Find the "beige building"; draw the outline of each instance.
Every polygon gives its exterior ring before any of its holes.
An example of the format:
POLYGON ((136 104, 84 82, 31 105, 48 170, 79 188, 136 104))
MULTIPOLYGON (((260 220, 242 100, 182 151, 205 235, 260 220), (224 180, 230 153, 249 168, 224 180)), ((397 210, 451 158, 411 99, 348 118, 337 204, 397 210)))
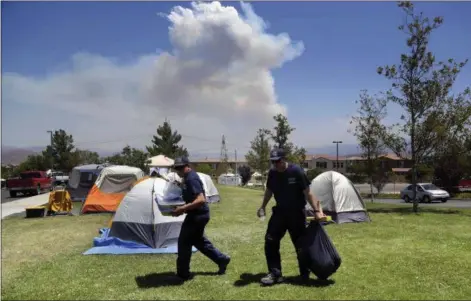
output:
POLYGON ((315 169, 315 168, 326 171, 331 170, 335 170, 344 173, 346 172, 347 162, 347 158, 343 156, 338 156, 338 166, 337 163, 337 157, 331 155, 321 154, 319 155, 307 155, 306 157, 307 165, 306 163, 308 169, 315 169))
MULTIPOLYGON (((316 168, 325 171, 335 170, 341 173, 348 174, 348 167, 355 163, 366 162, 366 159, 360 156, 338 156, 338 167, 337 164, 337 159, 336 155, 318 154, 316 155, 306 155, 306 159, 302 167, 306 170, 316 168)), ((391 171, 397 174, 403 174, 407 172, 412 165, 410 160, 407 160, 400 158, 393 154, 386 154, 380 158, 381 168, 385 171, 391 171)), ((192 162, 191 166, 196 167, 201 164, 205 164, 210 165, 212 172, 209 176, 217 177, 224 172, 225 168, 220 159, 210 158, 196 160, 192 162)), ((246 160, 242 159, 236 162, 232 159, 228 159, 228 168, 232 169, 232 172, 236 172, 236 166, 248 165, 247 164, 246 160)))
MULTIPOLYGON (((348 173, 348 167, 356 163, 364 162, 366 165, 366 159, 360 156, 338 156, 338 167, 337 164, 337 158, 336 156, 321 154, 323 155, 310 155, 306 156, 306 165, 308 169, 312 169, 316 168, 324 171, 335 170, 344 173, 348 173)), ((411 160, 405 159, 399 157, 394 154, 386 154, 380 157, 380 162, 381 168, 385 171, 391 171, 397 174, 403 174, 410 170, 412 165, 411 160)))
POLYGON ((209 175, 214 178, 224 173, 226 168, 231 169, 233 173, 237 173, 236 168, 241 167, 239 166, 247 165, 247 162, 244 160, 238 160, 237 162, 234 160, 229 159, 227 162, 227 165, 223 163, 220 159, 206 158, 205 159, 201 159, 192 161, 190 165, 194 168, 197 168, 198 165, 209 165, 211 168, 212 173, 209 175))

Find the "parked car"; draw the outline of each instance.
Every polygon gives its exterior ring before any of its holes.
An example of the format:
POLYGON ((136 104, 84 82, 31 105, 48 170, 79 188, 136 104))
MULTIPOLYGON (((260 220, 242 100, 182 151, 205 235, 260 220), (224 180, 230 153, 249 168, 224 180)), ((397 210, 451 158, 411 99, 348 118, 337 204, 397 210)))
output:
POLYGON ((10 197, 16 197, 17 193, 37 195, 46 190, 51 190, 52 186, 52 179, 47 175, 45 171, 28 171, 20 173, 20 178, 7 179, 6 186, 9 191, 10 197))
POLYGON ((52 178, 52 183, 53 187, 58 186, 67 186, 69 180, 69 176, 65 174, 61 171, 54 171, 50 170, 46 173, 52 178))
MULTIPOLYGON (((435 185, 431 183, 417 183, 417 190, 416 195, 417 199, 421 202, 425 202, 429 203, 436 200, 443 202, 447 202, 450 197, 449 193, 446 191, 441 189, 435 185)), ((410 185, 400 191, 400 197, 407 203, 413 200, 413 185, 410 185)))

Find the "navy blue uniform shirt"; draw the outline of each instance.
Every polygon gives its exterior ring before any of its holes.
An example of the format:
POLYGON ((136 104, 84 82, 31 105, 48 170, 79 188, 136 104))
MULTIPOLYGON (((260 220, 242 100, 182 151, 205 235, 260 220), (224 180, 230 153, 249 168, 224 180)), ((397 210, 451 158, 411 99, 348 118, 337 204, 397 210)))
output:
POLYGON ((303 169, 295 164, 288 164, 287 169, 283 172, 279 172, 274 169, 270 169, 267 180, 267 188, 272 191, 278 207, 288 209, 286 210, 299 209, 303 209, 307 203, 303 191, 311 185, 303 169))
MULTIPOLYGON (((182 190, 182 195, 183 199, 187 204, 193 202, 200 193, 205 193, 204 189, 203 184, 197 173, 195 171, 191 170, 189 173, 185 174, 183 181, 182 190)), ((205 214, 209 212, 209 208, 206 202, 202 206, 196 209, 187 211, 187 214, 205 214)))

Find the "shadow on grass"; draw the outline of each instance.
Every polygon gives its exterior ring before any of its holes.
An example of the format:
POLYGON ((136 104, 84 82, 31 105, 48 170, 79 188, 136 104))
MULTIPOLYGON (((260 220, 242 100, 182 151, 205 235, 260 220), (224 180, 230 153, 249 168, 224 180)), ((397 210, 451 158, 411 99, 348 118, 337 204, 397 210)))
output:
MULTIPOLYGON (((330 286, 336 282, 333 280, 328 280, 310 279, 306 282, 301 280, 299 276, 291 276, 287 277, 284 277, 284 283, 294 285, 314 287, 323 287, 330 286)), ((238 280, 234 282, 234 286, 239 287, 246 286, 250 284, 259 283, 262 278, 267 275, 264 273, 252 274, 248 273, 243 273, 238 280)))
MULTIPOLYGON (((139 288, 155 288, 165 286, 178 286, 184 284, 185 280, 180 278, 173 272, 165 272, 161 273, 154 273, 143 276, 137 276, 135 279, 136 283, 139 288)), ((191 274, 194 276, 203 275, 209 276, 217 275, 217 272, 196 272, 191 274)))
POLYGON ((454 209, 438 208, 434 208, 426 207, 419 205, 418 212, 416 213, 413 210, 412 205, 409 207, 389 207, 369 208, 368 211, 370 213, 386 213, 409 214, 432 213, 437 214, 453 214, 467 216, 471 216, 471 213, 460 210, 454 209))

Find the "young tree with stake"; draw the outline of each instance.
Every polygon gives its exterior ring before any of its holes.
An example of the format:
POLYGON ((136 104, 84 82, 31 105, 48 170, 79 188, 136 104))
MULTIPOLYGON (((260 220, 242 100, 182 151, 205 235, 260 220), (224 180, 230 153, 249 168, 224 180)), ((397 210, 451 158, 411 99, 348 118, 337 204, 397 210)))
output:
MULTIPOLYGON (((387 94, 387 99, 392 102, 398 104, 404 109, 405 113, 402 119, 404 123, 395 127, 391 127, 385 136, 386 145, 398 155, 404 158, 406 149, 410 149, 412 164, 412 183, 415 189, 417 183, 417 166, 443 142, 436 133, 440 125, 437 118, 447 105, 454 102, 454 98, 450 95, 450 91, 460 70, 464 67, 468 60, 458 63, 451 59, 446 62, 437 62, 433 53, 428 49, 431 33, 443 23, 443 17, 435 17, 432 21, 421 13, 415 13, 414 6, 411 2, 401 2, 397 5, 403 10, 406 16, 405 23, 398 28, 407 35, 407 44, 409 52, 401 55, 401 62, 397 65, 379 67, 377 72, 393 82, 392 88, 387 94), (410 145, 406 141, 404 136, 408 136, 410 145)), ((418 212, 418 201, 416 197, 416 189, 413 190, 413 211, 418 212)))

